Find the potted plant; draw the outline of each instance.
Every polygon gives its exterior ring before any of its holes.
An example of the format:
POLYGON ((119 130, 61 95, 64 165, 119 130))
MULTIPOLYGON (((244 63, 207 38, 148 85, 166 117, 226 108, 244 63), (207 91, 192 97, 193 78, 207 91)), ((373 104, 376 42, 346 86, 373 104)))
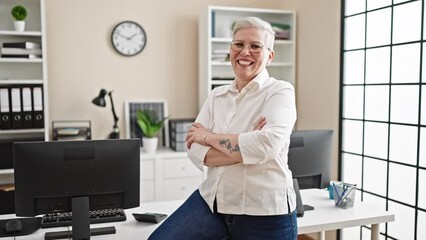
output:
POLYGON ((21 5, 17 5, 13 7, 11 11, 12 16, 15 20, 14 24, 15 28, 16 31, 23 32, 25 29, 25 20, 27 16, 27 11, 25 7, 21 5))
POLYGON ((158 139, 157 135, 164 125, 166 118, 158 119, 155 112, 151 110, 138 110, 136 114, 137 116, 137 122, 144 135, 142 139, 143 147, 145 152, 149 153, 153 153, 156 151, 158 144, 158 139))

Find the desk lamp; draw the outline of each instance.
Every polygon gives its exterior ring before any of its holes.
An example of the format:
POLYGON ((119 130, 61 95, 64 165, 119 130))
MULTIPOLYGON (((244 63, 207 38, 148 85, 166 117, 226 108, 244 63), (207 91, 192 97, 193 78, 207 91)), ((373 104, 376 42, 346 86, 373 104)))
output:
POLYGON ((105 107, 106 105, 105 97, 107 93, 109 97, 111 102, 111 107, 113 115, 114 120, 113 131, 109 134, 108 139, 119 139, 119 129, 117 125, 118 119, 119 119, 116 114, 113 101, 112 94, 113 90, 108 92, 104 89, 101 89, 99 95, 95 98, 92 101, 92 103, 96 105, 101 107, 105 107))

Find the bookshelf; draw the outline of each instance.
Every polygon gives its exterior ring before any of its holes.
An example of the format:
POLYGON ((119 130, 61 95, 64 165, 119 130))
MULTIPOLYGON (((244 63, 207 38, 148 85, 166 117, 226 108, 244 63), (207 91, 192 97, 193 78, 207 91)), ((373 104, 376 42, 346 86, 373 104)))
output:
MULTIPOLYGON (((17 141, 40 140, 48 140, 49 136, 48 124, 47 97, 48 93, 47 89, 48 85, 47 76, 47 60, 45 22, 45 0, 0 0, 0 54, 3 47, 3 43, 18 42, 36 42, 42 45, 41 51, 42 57, 34 59, 26 58, 4 58, 0 57, 0 89, 16 88, 21 89, 21 111, 24 112, 22 88, 28 88, 33 89, 35 86, 41 90, 41 106, 43 110, 41 120, 42 126, 34 127, 20 127, 5 129, 0 126, 0 184, 8 184, 13 183, 12 154, 12 144, 17 141), (16 5, 22 5, 27 9, 28 15, 25 20, 26 26, 24 32, 18 32, 14 30, 14 20, 11 15, 11 9, 16 5)), ((0 204, 7 204, 5 203, 0 200, 0 204)), ((32 98, 31 106, 34 102, 32 98)), ((11 104, 10 97, 8 102, 11 104)))
POLYGON ((295 74, 296 70, 296 13, 292 11, 254 8, 224 7, 226 6, 208 6, 207 10, 201 13, 199 21, 199 108, 201 108, 209 93, 215 87, 232 83, 234 75, 230 62, 225 59, 216 59, 217 53, 222 53, 226 50, 229 50, 229 44, 232 40, 232 25, 238 19, 248 16, 255 16, 271 23, 283 24, 289 26, 289 39, 276 39, 274 46, 275 58, 271 65, 267 67, 269 74, 277 79, 290 82, 295 85, 296 78, 295 74))

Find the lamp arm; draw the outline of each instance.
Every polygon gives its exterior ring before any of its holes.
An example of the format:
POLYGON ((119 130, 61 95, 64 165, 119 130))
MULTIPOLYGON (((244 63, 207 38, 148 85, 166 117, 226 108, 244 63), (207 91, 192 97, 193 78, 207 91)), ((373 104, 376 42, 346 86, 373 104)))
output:
POLYGON ((114 120, 114 124, 113 128, 117 128, 117 126, 118 128, 117 123, 119 119, 116 114, 113 101, 112 95, 112 91, 111 90, 108 94, 110 98, 111 106, 112 111, 114 120))

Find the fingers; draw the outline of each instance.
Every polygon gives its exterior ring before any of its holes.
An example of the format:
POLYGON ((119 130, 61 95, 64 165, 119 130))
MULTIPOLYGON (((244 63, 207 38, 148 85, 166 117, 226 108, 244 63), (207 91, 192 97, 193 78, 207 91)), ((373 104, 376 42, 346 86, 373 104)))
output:
POLYGON ((186 143, 187 149, 190 149, 192 144, 192 143, 193 142, 188 140, 186 143))
POLYGON ((204 128, 205 130, 205 127, 200 123, 195 122, 195 123, 192 124, 193 127, 200 128, 204 128))
POLYGON ((253 130, 261 130, 266 124, 266 119, 265 117, 261 117, 253 130))
POLYGON ((190 132, 191 133, 188 133, 185 142, 186 140, 187 149, 190 149, 192 144, 194 141, 194 136, 193 138, 194 133, 190 132))

